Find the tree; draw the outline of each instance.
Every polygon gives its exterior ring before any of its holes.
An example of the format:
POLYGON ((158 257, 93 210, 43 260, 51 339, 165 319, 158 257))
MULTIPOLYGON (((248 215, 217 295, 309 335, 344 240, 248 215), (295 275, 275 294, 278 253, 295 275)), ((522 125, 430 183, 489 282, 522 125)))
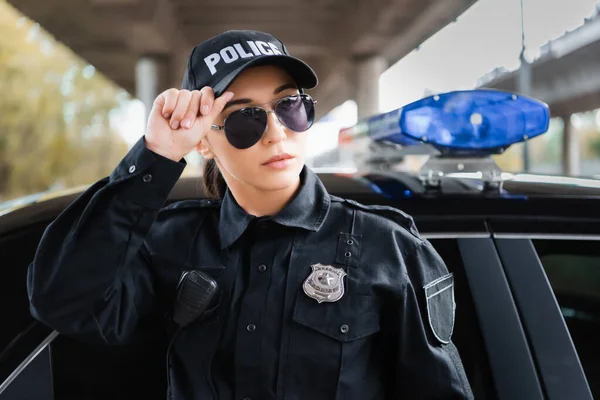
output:
POLYGON ((0 0, 0 201, 36 192, 57 188, 88 184, 110 173, 128 149, 127 144, 111 126, 111 114, 130 100, 130 96, 63 45, 56 41, 37 24, 23 16, 4 1, 0 0))

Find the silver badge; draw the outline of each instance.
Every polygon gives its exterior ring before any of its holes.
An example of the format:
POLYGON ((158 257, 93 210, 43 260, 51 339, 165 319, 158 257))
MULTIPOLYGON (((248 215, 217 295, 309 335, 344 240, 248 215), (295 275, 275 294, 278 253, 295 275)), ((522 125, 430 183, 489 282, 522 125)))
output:
POLYGON ((344 286, 343 279, 347 274, 343 269, 317 263, 311 266, 312 268, 312 272, 305 281, 303 285, 303 289, 306 294, 320 303, 325 302, 334 302, 339 300, 344 294, 344 286))

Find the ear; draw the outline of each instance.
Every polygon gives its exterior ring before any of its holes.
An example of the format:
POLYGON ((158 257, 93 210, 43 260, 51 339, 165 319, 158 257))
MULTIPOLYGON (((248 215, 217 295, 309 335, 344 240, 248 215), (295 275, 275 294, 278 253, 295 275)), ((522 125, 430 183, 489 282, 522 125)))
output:
POLYGON ((216 158, 209 145, 206 140, 207 139, 202 139, 195 147, 196 151, 205 159, 212 159, 216 158))

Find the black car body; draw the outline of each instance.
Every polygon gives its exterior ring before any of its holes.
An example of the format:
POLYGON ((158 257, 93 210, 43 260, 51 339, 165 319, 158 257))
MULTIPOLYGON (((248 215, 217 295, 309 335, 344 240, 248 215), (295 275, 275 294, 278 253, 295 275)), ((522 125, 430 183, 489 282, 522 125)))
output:
MULTIPOLYGON (((497 191, 483 191, 477 179, 443 177, 440 187, 433 191, 425 188, 417 175, 405 172, 336 173, 316 171, 331 194, 369 204, 384 204, 396 207, 412 215, 422 235, 430 240, 455 275, 457 315, 453 338, 461 354, 476 399, 591 399, 593 394, 600 395, 600 345, 597 339, 600 326, 600 184, 599 180, 516 174, 497 191)), ((150 330, 127 346, 107 347, 89 345, 58 335, 32 318, 29 312, 26 288, 26 271, 44 229, 83 189, 64 194, 44 194, 0 212, 0 257, 2 269, 0 313, 2 321, 0 332, 0 399, 123 399, 128 398, 163 399, 166 391, 165 337, 150 330)), ((168 201, 202 197, 198 178, 181 178, 168 201)))

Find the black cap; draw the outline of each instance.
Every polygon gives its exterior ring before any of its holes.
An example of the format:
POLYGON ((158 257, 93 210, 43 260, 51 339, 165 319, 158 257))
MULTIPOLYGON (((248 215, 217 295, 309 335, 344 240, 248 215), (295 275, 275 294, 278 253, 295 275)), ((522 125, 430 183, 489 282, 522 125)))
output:
POLYGON ((311 67, 301 60, 290 55, 282 42, 272 35, 260 31, 238 30, 231 30, 218 35, 195 46, 189 57, 186 70, 182 84, 182 89, 193 90, 199 90, 206 86, 212 87, 216 97, 220 96, 228 87, 236 77, 248 67, 260 65, 276 65, 287 71, 301 89, 311 89, 317 86, 318 79, 311 67))

